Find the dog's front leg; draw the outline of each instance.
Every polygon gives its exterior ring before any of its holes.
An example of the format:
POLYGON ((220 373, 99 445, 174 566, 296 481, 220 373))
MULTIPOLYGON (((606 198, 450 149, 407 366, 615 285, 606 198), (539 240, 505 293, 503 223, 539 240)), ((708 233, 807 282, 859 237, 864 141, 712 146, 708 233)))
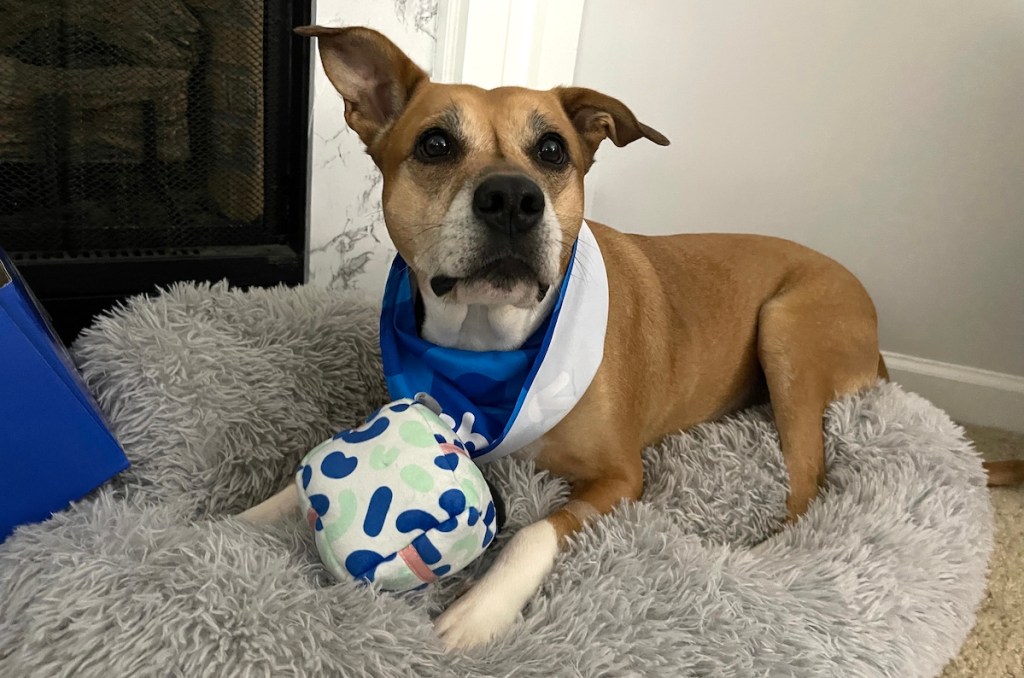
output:
POLYGON ((638 499, 642 491, 642 471, 638 463, 636 473, 629 473, 630 478, 604 478, 577 482, 567 504, 543 520, 529 525, 519 531, 503 549, 494 564, 479 582, 435 620, 435 629, 448 649, 467 649, 484 643, 510 627, 523 607, 535 593, 552 568, 559 549, 567 538, 596 516, 610 512, 619 502, 638 499))

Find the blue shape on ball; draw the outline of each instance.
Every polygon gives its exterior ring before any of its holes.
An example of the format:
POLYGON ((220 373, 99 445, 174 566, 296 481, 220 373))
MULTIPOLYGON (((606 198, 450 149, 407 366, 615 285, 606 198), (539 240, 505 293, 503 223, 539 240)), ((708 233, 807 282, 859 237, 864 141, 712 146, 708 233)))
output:
POLYGON ((449 516, 456 516, 460 514, 465 510, 466 504, 466 498, 464 493, 459 489, 449 489, 443 493, 439 499, 439 504, 441 508, 447 512, 449 516))
POLYGON ((474 526, 477 522, 481 516, 479 510, 474 507, 470 507, 468 510, 468 517, 467 522, 470 527, 474 526))
POLYGON ((326 495, 320 494, 309 495, 310 505, 316 513, 318 517, 315 523, 315 530, 319 531, 323 529, 323 524, 320 518, 328 512, 330 505, 329 499, 326 495))
POLYGON ((441 554, 432 543, 427 535, 423 534, 412 541, 413 546, 426 564, 433 565, 441 560, 441 554))
POLYGON ((392 491, 389 487, 382 486, 375 490, 371 497, 363 525, 363 529, 366 534, 371 537, 375 537, 379 535, 386 520, 393 496, 392 491))
POLYGON ((353 444, 365 442, 374 438, 382 434, 388 427, 390 422, 387 417, 381 416, 373 421, 369 426, 360 427, 355 429, 349 429, 341 431, 334 436, 334 439, 340 439, 347 443, 353 444))
POLYGON ((434 434, 435 441, 439 444, 444 444, 448 442, 446 438, 443 435, 439 434, 434 434))
POLYGON ((443 576, 448 573, 451 569, 450 565, 446 564, 439 567, 433 570, 434 574, 439 577, 443 576))
POLYGON ((434 458, 434 464, 438 467, 444 470, 455 471, 459 463, 458 454, 452 453, 445 453, 434 458))
POLYGON ((389 561, 395 558, 396 554, 392 553, 389 557, 385 557, 371 550, 358 550, 351 553, 345 560, 344 567, 353 577, 365 579, 370 582, 374 581, 376 568, 381 564, 389 561))
POLYGON ((321 471, 323 475, 329 478, 338 479, 344 478, 351 474, 356 468, 358 464, 358 459, 354 457, 348 457, 339 451, 334 451, 324 457, 321 463, 321 471))
POLYGON ((312 476, 312 468, 305 464, 302 468, 302 486, 304 490, 308 487, 310 481, 312 476))
POLYGON ((484 524, 486 528, 482 543, 482 547, 485 548, 489 545, 495 536, 495 531, 491 528, 496 516, 496 511, 493 501, 488 503, 483 519, 484 524))
POLYGON ((455 516, 438 524, 436 527, 436 530, 446 533, 452 531, 458 527, 458 516, 455 516))
POLYGON ((439 520, 429 513, 418 509, 411 509, 402 512, 398 517, 396 521, 396 527, 400 532, 405 533, 419 530, 424 531, 432 529, 438 525, 439 520))
POLYGON ((410 405, 407 403, 396 403, 391 405, 389 409, 393 412, 398 413, 402 412, 408 409, 410 405))

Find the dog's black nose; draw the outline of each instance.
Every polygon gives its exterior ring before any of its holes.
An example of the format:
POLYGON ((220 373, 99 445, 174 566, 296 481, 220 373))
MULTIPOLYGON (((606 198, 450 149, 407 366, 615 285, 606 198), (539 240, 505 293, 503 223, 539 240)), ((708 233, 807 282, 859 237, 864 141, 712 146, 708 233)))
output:
POLYGON ((490 176, 479 184, 473 196, 473 213, 487 226, 512 236, 528 232, 538 224, 544 211, 545 201, 543 193, 536 183, 522 175, 499 174, 490 176))

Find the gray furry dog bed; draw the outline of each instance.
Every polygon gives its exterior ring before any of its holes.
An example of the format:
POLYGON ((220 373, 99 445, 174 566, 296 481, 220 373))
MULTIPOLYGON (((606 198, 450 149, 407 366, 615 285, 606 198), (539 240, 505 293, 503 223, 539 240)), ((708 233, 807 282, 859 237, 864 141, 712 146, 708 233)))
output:
POLYGON ((154 299, 137 299, 100 321, 75 344, 76 358, 135 466, 114 482, 45 524, 24 527, 0 547, 0 676, 35 676, 540 675, 785 676, 934 676, 959 649, 983 594, 992 536, 991 511, 980 462, 959 428, 929 402, 889 384, 833 404, 827 415, 828 486, 799 524, 780 530, 786 484, 775 430, 767 409, 754 409, 671 438, 646 453, 647 489, 642 501, 605 517, 572 544, 512 632, 478 652, 446 655, 432 632, 431 619, 488 565, 512 531, 543 516, 565 497, 566 486, 522 461, 505 459, 484 469, 508 503, 508 523, 495 547, 466 571, 420 593, 396 596, 328 578, 301 520, 273 527, 247 526, 232 516, 280 488, 303 453, 341 427, 353 424, 386 399, 376 345, 376 309, 315 289, 232 291, 223 286, 178 286, 154 299))

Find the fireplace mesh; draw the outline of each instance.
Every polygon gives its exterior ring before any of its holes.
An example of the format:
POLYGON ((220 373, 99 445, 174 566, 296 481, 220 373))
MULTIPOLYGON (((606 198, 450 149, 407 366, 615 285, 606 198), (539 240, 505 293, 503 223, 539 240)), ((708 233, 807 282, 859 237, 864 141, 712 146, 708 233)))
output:
POLYGON ((275 204, 286 179, 274 160, 285 150, 274 146, 279 114, 264 100, 274 73, 268 69, 268 35, 290 31, 286 18, 262 0, 135 0, 121 4, 106 0, 0 0, 0 147, 0 245, 13 253, 66 257, 129 249, 270 245, 287 241, 275 204))

